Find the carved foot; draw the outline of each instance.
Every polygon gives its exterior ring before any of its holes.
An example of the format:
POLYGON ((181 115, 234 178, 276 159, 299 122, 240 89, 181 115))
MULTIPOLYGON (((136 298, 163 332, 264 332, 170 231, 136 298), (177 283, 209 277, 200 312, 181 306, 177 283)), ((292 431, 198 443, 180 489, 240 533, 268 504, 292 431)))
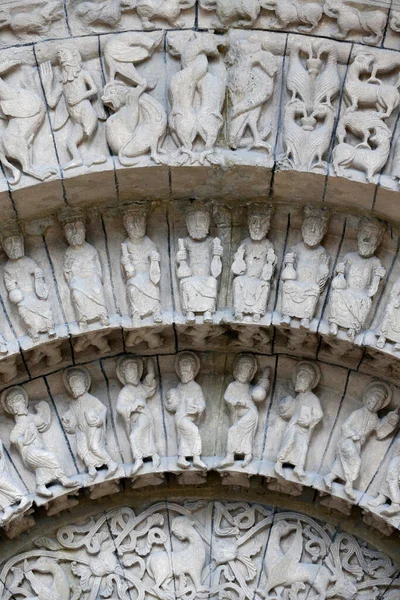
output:
POLYGON ((290 315, 283 315, 281 318, 281 325, 285 325, 290 326, 291 320, 291 319, 290 315))
POLYGON ((156 469, 160 466, 161 462, 161 458, 157 453, 152 456, 152 458, 153 468, 156 469))
POLYGON ((334 477, 328 474, 328 475, 324 477, 324 483, 327 490, 331 491, 332 489, 332 485, 334 477))
POLYGON ((259 323, 261 318, 261 315, 256 313, 255 313, 252 318, 253 322, 255 323, 259 323))
MULTIPOLYGON (((376 342, 376 347, 380 349, 383 349, 386 343, 386 337, 382 334, 381 333, 377 341, 376 342)), ((396 347, 395 348, 396 350, 396 347)))
POLYGON ((4 522, 8 520, 14 513, 14 511, 11 506, 7 506, 3 508, 3 518, 2 516, 1 522, 4 522))
POLYGON ((193 466, 203 470, 207 470, 207 465, 201 460, 200 456, 194 456, 193 459, 193 466))
POLYGON ((302 318, 300 322, 300 328, 307 329, 309 329, 310 325, 310 319, 306 318, 302 318))
POLYGON ((80 159, 74 159, 70 161, 63 166, 63 170, 67 170, 83 166, 83 161, 80 159))
POLYGON ((234 456, 232 455, 227 455, 216 467, 217 470, 228 467, 232 466, 234 463, 234 456))
POLYGON ((49 328, 48 333, 49 337, 55 337, 56 335, 56 331, 54 327, 50 329, 49 328))
POLYGON ((190 462, 186 460, 186 458, 182 456, 179 456, 177 462, 177 466, 183 469, 190 467, 190 462))
POLYGON ((192 312, 190 311, 186 313, 186 323, 194 324, 195 322, 195 314, 192 312))
POLYGON ((347 482, 345 485, 344 490, 346 494, 350 499, 354 501, 356 499, 356 495, 353 489, 352 484, 353 483, 347 482))
POLYGON ((76 480, 71 479, 67 477, 62 477, 64 478, 60 479, 60 483, 66 488, 73 488, 79 486, 79 482, 76 480))
POLYGON ((102 314, 100 318, 100 322, 102 326, 109 326, 110 322, 109 318, 107 314, 102 314))
POLYGON ((349 328, 347 332, 348 339, 352 342, 354 342, 356 335, 356 330, 352 328, 349 328))
POLYGON ((250 453, 249 455, 245 455, 245 457, 242 463, 242 468, 246 468, 251 462, 252 460, 252 456, 250 453))
POLYGON ((88 323, 86 319, 80 319, 78 322, 79 328, 82 330, 87 330, 88 326, 88 323))
POLYGON ((89 481, 94 481, 95 478, 96 480, 97 474, 97 470, 93 467, 89 467, 88 472, 88 477, 89 481))
POLYGON ((36 488, 36 494, 43 497, 49 498, 53 497, 53 492, 47 489, 45 485, 38 485, 36 488))
POLYGON ((331 322, 330 325, 329 330, 329 334, 332 336, 336 336, 338 333, 338 325, 335 323, 331 322))
POLYGON ((378 507, 386 503, 386 498, 383 494, 379 494, 377 497, 369 502, 368 501, 369 506, 376 507, 378 507))
POLYGON ((293 473, 299 480, 303 480, 305 476, 305 472, 303 468, 301 467, 295 467, 293 471, 293 473))
POLYGON ((381 511, 381 515, 388 516, 392 516, 397 515, 400 511, 400 504, 396 503, 392 503, 390 507, 381 511))
POLYGON ((20 501, 16 509, 14 510, 15 514, 18 514, 22 512, 31 506, 32 502, 28 497, 23 497, 20 501))
POLYGON ((92 165, 105 163, 106 161, 106 156, 101 154, 92 158, 91 160, 86 163, 88 167, 91 167, 92 165))
POLYGON ((203 321, 204 319, 204 323, 212 323, 213 321, 213 316, 211 312, 212 311, 206 311, 204 314, 203 321))
POLYGON ((235 312, 235 319, 238 321, 243 321, 243 313, 239 312, 235 312))
POLYGON ((153 319, 155 323, 162 323, 163 317, 162 319, 162 315, 160 311, 153 313, 153 319))
POLYGON ((117 472, 118 468, 118 464, 114 461, 110 461, 108 464, 108 471, 106 476, 106 480, 107 479, 111 477, 117 472))
POLYGON ((283 469, 283 465, 281 461, 278 461, 275 463, 274 470, 276 474, 277 475, 282 478, 286 478, 285 477, 283 469))
POLYGON ((130 476, 132 476, 138 472, 143 465, 143 461, 140 457, 139 459, 136 459, 131 469, 128 474, 130 476))

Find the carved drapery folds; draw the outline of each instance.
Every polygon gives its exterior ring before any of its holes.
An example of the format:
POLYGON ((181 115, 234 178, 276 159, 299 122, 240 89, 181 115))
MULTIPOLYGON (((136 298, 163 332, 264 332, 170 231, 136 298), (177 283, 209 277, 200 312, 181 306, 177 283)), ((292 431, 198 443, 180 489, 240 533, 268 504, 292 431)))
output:
MULTIPOLYGON (((333 527, 324 527, 317 521, 298 512, 287 511, 274 514, 273 508, 264 505, 221 501, 210 502, 199 500, 185 504, 171 501, 151 504, 145 511, 136 511, 128 507, 116 508, 92 517, 88 520, 61 526, 52 536, 38 538, 28 551, 8 558, 1 571, 0 593, 5 600, 18 595, 69 599, 72 587, 76 596, 86 598, 95 593, 104 594, 123 600, 128 593, 161 598, 179 598, 181 594, 217 597, 227 594, 239 597, 259 595, 263 598, 274 598, 278 592, 295 599, 302 590, 311 596, 366 600, 395 598, 385 590, 395 577, 398 567, 387 555, 345 532, 338 531, 333 527)), ((390 593, 399 593, 396 580, 390 593)))

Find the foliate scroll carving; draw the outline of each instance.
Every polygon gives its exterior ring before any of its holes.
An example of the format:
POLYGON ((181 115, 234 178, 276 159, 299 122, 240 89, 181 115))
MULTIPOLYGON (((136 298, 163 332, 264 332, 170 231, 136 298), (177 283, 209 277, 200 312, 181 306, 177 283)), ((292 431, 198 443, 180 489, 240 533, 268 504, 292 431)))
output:
POLYGON ((166 135, 167 118, 165 108, 157 100, 147 93, 154 85, 149 83, 139 74, 134 65, 150 57, 163 39, 162 33, 155 38, 142 33, 128 33, 111 38, 104 47, 104 58, 109 80, 103 91, 102 102, 115 113, 107 119, 106 128, 106 133, 108 144, 116 155, 123 166, 133 166, 150 152, 151 158, 157 164, 165 163, 165 158, 161 155, 166 152, 160 148, 166 135))
POLYGON ((232 465, 238 455, 243 455, 244 459, 242 463, 243 468, 247 467, 253 459, 254 441, 258 423, 258 410, 256 404, 265 400, 270 386, 269 376, 271 371, 267 367, 256 385, 251 385, 258 369, 257 358, 251 354, 241 354, 236 360, 233 373, 236 381, 230 383, 225 391, 224 398, 232 417, 233 422, 228 431, 227 448, 227 454, 218 467, 228 467, 232 465))
POLYGON ((44 121, 46 113, 45 105, 40 95, 33 76, 28 87, 22 83, 8 82, 4 75, 21 64, 17 59, 5 58, 0 61, 0 110, 1 118, 6 120, 6 129, 0 133, 0 162, 9 178, 9 184, 14 185, 19 183, 22 172, 42 181, 58 173, 57 167, 35 165, 33 161, 34 147, 34 140, 44 121), (20 168, 15 167, 14 161, 20 164, 20 168))
POLYGON ((335 20, 337 25, 337 31, 331 34, 338 39, 345 39, 351 31, 362 35, 362 40, 364 43, 377 44, 381 41, 384 31, 387 19, 387 15, 384 11, 376 10, 362 10, 348 2, 341 0, 325 0, 324 5, 324 13, 329 17, 335 20))
POLYGON ((385 122, 399 104, 400 96, 397 86, 398 73, 400 64, 397 57, 391 55, 379 57, 365 52, 359 52, 355 57, 349 67, 344 86, 344 96, 348 107, 340 119, 336 134, 338 143, 335 147, 333 153, 333 167, 337 175, 344 176, 349 176, 346 170, 351 168, 365 172, 367 181, 375 183, 378 174, 386 164, 390 150, 391 131, 385 122), (379 72, 389 80, 383 82, 377 77, 379 72))
POLYGON ((50 428, 51 422, 51 412, 47 401, 41 401, 36 404, 34 413, 28 410, 29 397, 23 388, 19 386, 15 386, 3 392, 1 398, 1 403, 6 414, 12 416, 15 421, 15 425, 10 434, 10 441, 17 449, 26 468, 35 474, 36 484, 36 493, 40 496, 50 498, 54 495, 47 485, 54 482, 59 482, 66 488, 73 488, 79 486, 78 482, 67 477, 56 454, 47 447, 42 434, 50 428))
POLYGON ((123 222, 128 236, 121 246, 121 266, 125 280, 128 300, 133 324, 138 326, 143 318, 151 316, 156 323, 162 323, 159 285, 161 276, 160 265, 160 255, 154 242, 146 236, 146 207, 141 205, 132 205, 124 210, 123 222))
POLYGON ((178 441, 178 456, 177 463, 178 467, 185 469, 189 467, 191 463, 186 459, 192 459, 194 466, 204 470, 208 469, 201 459, 202 445, 198 424, 206 409, 206 405, 201 386, 195 381, 200 369, 200 360, 193 352, 182 352, 176 357, 175 369, 180 381, 177 387, 169 390, 165 403, 167 410, 175 414, 175 424, 178 441))
POLYGON ((312 391, 318 385, 321 375, 319 367, 314 363, 304 361, 297 363, 293 377, 294 390, 297 396, 286 396, 281 399, 279 405, 279 416, 287 422, 275 466, 275 471, 278 476, 285 478, 284 468, 285 464, 294 466, 293 474, 301 481, 305 476, 305 467, 308 450, 313 431, 323 417, 323 413, 319 399, 312 391))
POLYGON ((144 366, 142 358, 124 357, 119 360, 117 367, 117 375, 123 387, 118 396, 116 403, 116 410, 123 419, 127 435, 129 439, 134 462, 129 474, 131 476, 138 472, 143 465, 143 459, 151 456, 154 470, 158 468, 161 460, 157 450, 156 440, 152 413, 147 403, 156 393, 157 387, 154 362, 151 358, 147 360, 147 375, 143 377, 144 366))
POLYGON ((286 79, 286 85, 291 97, 285 108, 283 128, 283 141, 285 153, 281 160, 282 167, 289 166, 296 169, 310 171, 317 170, 325 172, 328 165, 324 159, 329 149, 336 113, 332 103, 340 88, 337 64, 337 50, 333 44, 323 41, 313 43, 307 40, 296 40, 291 50, 289 68, 286 79))
POLYGON ((181 69, 171 76, 168 89, 170 106, 169 125, 172 137, 178 149, 176 159, 178 164, 193 163, 198 162, 203 165, 206 161, 212 164, 219 164, 223 163, 223 157, 216 147, 217 140, 223 124, 222 111, 225 99, 226 85, 226 69, 219 52, 228 44, 223 37, 208 33, 202 33, 184 32, 168 34, 168 50, 171 56, 181 58, 181 69), (210 68, 209 59, 215 59, 213 69, 210 68), (198 144, 202 150, 197 150, 198 144))
POLYGON ((273 245, 266 237, 269 231, 272 212, 272 206, 259 204, 255 204, 248 207, 248 219, 249 237, 243 241, 235 254, 231 270, 235 276, 233 283, 233 305, 235 318, 241 322, 246 314, 252 317, 253 322, 259 322, 260 318, 266 313, 272 278, 277 260, 273 245))
POLYGON ((209 234, 210 222, 210 214, 207 207, 198 203, 194 203, 186 212, 186 224, 189 236, 178 240, 178 250, 176 255, 177 265, 177 276, 179 284, 182 307, 187 323, 195 323, 196 314, 203 316, 205 322, 212 322, 215 311, 218 291, 218 279, 222 270, 222 264, 221 257, 224 252, 219 237, 212 238, 209 234))
POLYGON ((30 550, 8 558, 1 571, 0 593, 5 600, 20 596, 68 600, 73 597, 89 598, 96 593, 123 600, 130 594, 140 597, 155 596, 161 599, 187 597, 253 597, 257 594, 271 599, 279 596, 290 600, 304 596, 350 600, 375 600, 379 597, 388 598, 387 589, 399 591, 396 576, 397 565, 387 556, 346 533, 335 531, 300 513, 288 511, 274 514, 270 507, 242 502, 220 502, 195 501, 190 503, 165 502, 155 503, 137 514, 129 507, 117 508, 90 518, 87 522, 73 523, 59 528, 53 537, 39 537, 30 550))
POLYGON ((5 286, 8 294, 9 301, 17 307, 18 313, 30 336, 34 341, 38 341, 42 332, 52 336, 56 335, 54 320, 51 308, 48 299, 48 290, 43 271, 35 261, 25 255, 23 235, 15 231, 3 237, 2 246, 8 258, 3 274, 5 286))
POLYGON ((72 126, 72 130, 66 141, 66 149, 71 157, 70 161, 63 165, 64 170, 80 167, 84 165, 89 166, 103 163, 107 160, 103 154, 93 152, 84 160, 81 148, 82 144, 88 145, 92 142, 98 128, 98 119, 105 120, 106 116, 98 97, 99 93, 98 88, 92 75, 84 66, 80 52, 76 45, 65 45, 59 47, 57 51, 57 61, 60 72, 59 78, 55 76, 50 60, 40 64, 41 77, 48 105, 54 110, 53 127, 55 131, 62 130, 70 119, 72 126))
POLYGON ((317 208, 310 205, 305 207, 302 228, 302 235, 303 241, 296 244, 284 258, 284 267, 281 274, 282 286, 282 301, 281 312, 284 322, 290 323, 291 318, 301 319, 301 326, 305 328, 310 327, 310 322, 314 315, 317 304, 326 284, 329 274, 329 256, 321 242, 328 229, 329 212, 325 209, 317 208))
POLYGON ((249 38, 231 42, 227 60, 229 65, 227 88, 230 105, 230 111, 228 121, 228 143, 231 148, 236 149, 244 147, 249 150, 253 148, 258 149, 264 148, 270 155, 272 150, 270 145, 265 141, 271 132, 272 122, 262 124, 261 115, 273 92, 274 81, 277 70, 277 64, 275 56, 264 49, 260 40, 253 36, 249 38))
POLYGON ((365 389, 363 397, 364 406, 352 413, 343 424, 341 430, 341 435, 336 448, 335 459, 330 471, 323 479, 328 490, 332 490, 332 485, 335 480, 339 480, 345 483, 344 488, 345 494, 354 501, 356 497, 353 487, 360 475, 362 449, 371 434, 375 432, 377 438, 381 440, 392 434, 397 427, 400 419, 398 410, 391 411, 383 418, 379 418, 378 412, 390 404, 393 392, 391 386, 386 383, 378 381, 372 381, 365 389))
POLYGON ((329 314, 330 334, 337 335, 339 327, 345 329, 350 340, 353 341, 356 335, 364 326, 372 305, 372 301, 386 272, 380 261, 374 254, 382 240, 385 231, 383 223, 373 218, 363 217, 359 220, 357 236, 358 251, 346 254, 341 262, 337 264, 332 282, 328 308, 329 314))
POLYGON ((63 228, 64 234, 69 245, 65 253, 63 267, 64 275, 69 287, 77 321, 81 329, 85 330, 89 323, 100 321, 101 325, 108 326, 109 320, 103 288, 103 275, 99 255, 96 249, 85 240, 86 236, 85 220, 84 215, 73 212, 64 212, 59 215, 63 228))
POLYGON ((118 465, 111 457, 106 447, 106 430, 107 408, 100 400, 90 394, 91 378, 88 370, 83 367, 73 367, 64 371, 64 383, 70 398, 70 408, 62 415, 62 422, 67 433, 76 434, 77 453, 87 468, 89 480, 93 481, 98 475, 97 469, 106 466, 108 470, 107 477, 113 476, 118 471, 118 465))

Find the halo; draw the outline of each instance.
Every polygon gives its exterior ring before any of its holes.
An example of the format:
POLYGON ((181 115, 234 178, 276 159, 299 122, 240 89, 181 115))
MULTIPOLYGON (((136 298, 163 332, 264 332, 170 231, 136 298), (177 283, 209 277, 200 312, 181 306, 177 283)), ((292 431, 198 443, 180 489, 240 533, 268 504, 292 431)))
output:
POLYGON ((193 362, 194 360, 195 368, 195 372, 194 376, 195 378, 198 374, 200 370, 201 365, 199 357, 194 353, 190 351, 184 351, 176 355, 174 366, 175 370, 178 374, 179 364, 183 357, 184 358, 190 358, 193 362))
POLYGON ((1 404, 5 413, 11 416, 14 414, 9 408, 8 401, 10 396, 15 396, 17 393, 23 396, 26 407, 28 406, 29 398, 27 393, 23 387, 19 386, 14 386, 10 388, 3 391, 0 397, 1 404))
POLYGON ((385 382, 379 381, 381 380, 374 379, 367 385, 364 391, 365 395, 370 389, 375 387, 383 389, 386 393, 386 397, 381 406, 379 410, 384 408, 389 405, 392 399, 393 393, 393 389, 391 385, 385 382))
POLYGON ((236 379, 236 371, 240 360, 245 359, 252 363, 253 366, 251 376, 249 381, 251 382, 256 374, 256 373, 258 369, 258 364, 256 359, 254 355, 250 353, 240 353, 235 359, 233 367, 233 372, 236 379))
POLYGON ((318 384, 320 380, 321 376, 321 372, 319 366, 309 361, 301 361, 297 363, 292 375, 292 380, 295 386, 295 384, 298 372, 303 368, 305 368, 311 372, 312 372, 314 379, 311 386, 311 389, 314 389, 318 384))
POLYGON ((118 360, 116 370, 116 374, 120 382, 124 385, 126 385, 126 381, 124 373, 124 365, 129 362, 134 362, 138 365, 139 375, 139 379, 141 379, 143 374, 143 361, 141 357, 133 355, 129 356, 123 356, 118 360))
POLYGON ((85 378, 85 393, 89 390, 91 383, 91 377, 89 372, 86 367, 72 367, 65 370, 63 374, 63 382, 65 387, 70 395, 73 396, 71 388, 69 382, 71 376, 79 374, 85 378))

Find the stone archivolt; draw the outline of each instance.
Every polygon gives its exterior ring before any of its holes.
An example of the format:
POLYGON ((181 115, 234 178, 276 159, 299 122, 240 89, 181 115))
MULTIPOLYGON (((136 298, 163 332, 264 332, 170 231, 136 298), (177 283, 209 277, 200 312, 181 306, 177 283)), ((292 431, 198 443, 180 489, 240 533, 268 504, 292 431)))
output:
POLYGON ((4 600, 20 597, 54 597, 58 599, 112 597, 124 600, 134 594, 141 598, 178 598, 182 595, 217 598, 302 598, 304 593, 313 598, 388 600, 398 594, 398 581, 394 581, 399 568, 386 554, 333 527, 324 527, 317 521, 300 513, 289 511, 276 512, 269 506, 239 502, 193 500, 185 503, 157 502, 138 512, 126 506, 91 516, 88 520, 62 526, 51 536, 38 537, 26 550, 8 558, 2 565, 0 593, 4 600))

